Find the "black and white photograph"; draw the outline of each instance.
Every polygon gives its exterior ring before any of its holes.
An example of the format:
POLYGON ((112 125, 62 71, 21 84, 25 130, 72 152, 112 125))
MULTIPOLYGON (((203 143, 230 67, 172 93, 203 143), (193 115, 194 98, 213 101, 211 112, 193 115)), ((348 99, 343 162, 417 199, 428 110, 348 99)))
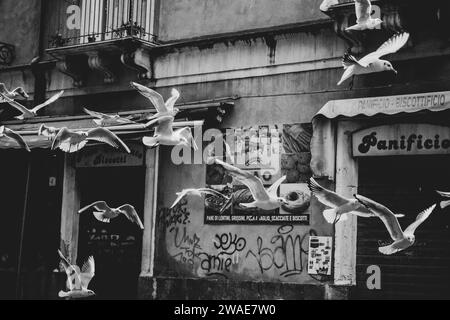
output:
POLYGON ((140 300, 161 311, 161 319, 214 318, 233 316, 283 318, 299 306, 283 303, 307 300, 450 300, 450 1, 439 0, 245 0, 0 0, 0 300, 52 300, 57 301, 140 300))

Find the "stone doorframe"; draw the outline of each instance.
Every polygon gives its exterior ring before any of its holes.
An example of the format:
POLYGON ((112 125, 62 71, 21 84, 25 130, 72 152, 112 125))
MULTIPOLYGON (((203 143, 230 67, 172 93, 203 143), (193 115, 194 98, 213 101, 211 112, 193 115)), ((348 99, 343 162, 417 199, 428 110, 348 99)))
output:
MULTIPOLYGON (((155 225, 157 213, 157 190, 159 159, 159 147, 151 149, 145 148, 145 182, 144 205, 144 212, 143 219, 144 229, 142 241, 141 271, 140 276, 153 276, 155 248, 155 225)), ((63 189, 61 219, 61 239, 69 244, 69 254, 72 261, 76 261, 78 248, 79 226, 79 214, 76 214, 80 208, 80 192, 76 177, 76 155, 66 153, 64 163, 63 189)))

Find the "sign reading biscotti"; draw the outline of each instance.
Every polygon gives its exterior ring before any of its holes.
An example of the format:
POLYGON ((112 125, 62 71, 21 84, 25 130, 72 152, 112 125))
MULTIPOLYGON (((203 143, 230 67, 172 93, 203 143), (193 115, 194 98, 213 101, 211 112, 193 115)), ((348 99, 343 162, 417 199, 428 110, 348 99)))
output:
POLYGON ((130 154, 107 145, 98 145, 86 148, 84 148, 81 152, 77 153, 76 163, 76 167, 80 168, 93 167, 119 167, 142 166, 144 165, 144 146, 140 143, 126 143, 131 150, 130 154))
POLYGON ((397 124, 393 125, 385 125, 361 130, 353 133, 352 138, 352 149, 354 157, 373 156, 417 155, 450 154, 450 127, 427 124, 397 124))

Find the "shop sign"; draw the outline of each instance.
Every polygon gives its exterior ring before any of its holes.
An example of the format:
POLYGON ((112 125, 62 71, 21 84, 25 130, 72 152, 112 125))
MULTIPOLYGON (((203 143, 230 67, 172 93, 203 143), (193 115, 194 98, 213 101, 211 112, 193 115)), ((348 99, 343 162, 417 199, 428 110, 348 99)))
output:
POLYGON ((129 154, 105 145, 94 146, 86 148, 77 154, 76 167, 80 168, 93 167, 119 167, 144 166, 144 146, 141 144, 126 143, 131 151, 129 154))
POLYGON ((427 124, 394 124, 375 127, 362 130, 353 133, 352 138, 352 149, 354 157, 375 156, 415 155, 450 154, 450 127, 427 124))

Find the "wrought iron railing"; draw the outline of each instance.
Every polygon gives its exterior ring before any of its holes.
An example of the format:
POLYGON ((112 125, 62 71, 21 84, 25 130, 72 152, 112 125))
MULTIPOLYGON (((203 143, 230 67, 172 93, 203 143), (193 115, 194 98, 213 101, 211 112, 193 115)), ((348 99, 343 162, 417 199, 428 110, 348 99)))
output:
POLYGON ((143 41, 152 42, 156 42, 157 38, 154 32, 154 0, 80 0, 70 1, 65 0, 63 5, 59 4, 60 7, 55 10, 64 16, 56 25, 57 29, 49 37, 49 48, 93 43, 130 37, 137 38, 143 41))

